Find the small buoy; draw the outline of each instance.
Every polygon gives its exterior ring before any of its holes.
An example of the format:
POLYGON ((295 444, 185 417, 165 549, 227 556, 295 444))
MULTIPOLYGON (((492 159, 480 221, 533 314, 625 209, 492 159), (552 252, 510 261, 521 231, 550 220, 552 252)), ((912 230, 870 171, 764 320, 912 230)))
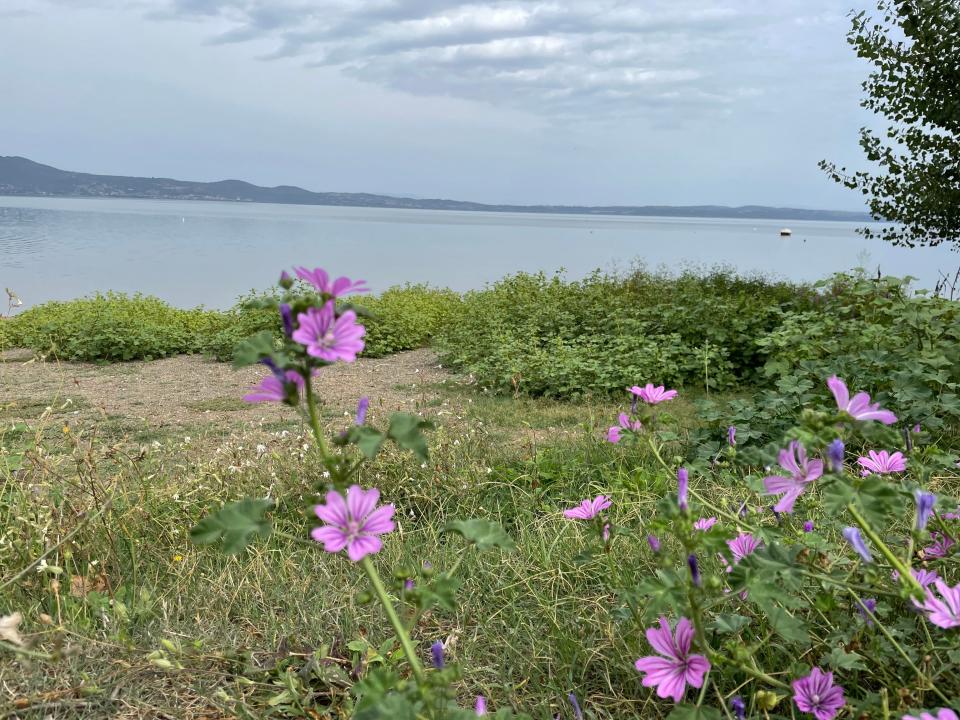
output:
POLYGON ((185 223, 185 217, 182 217, 181 220, 182 223, 185 223))
POLYGON ((781 236, 791 236, 792 234, 792 230, 788 228, 782 228, 779 232, 780 237, 781 236))

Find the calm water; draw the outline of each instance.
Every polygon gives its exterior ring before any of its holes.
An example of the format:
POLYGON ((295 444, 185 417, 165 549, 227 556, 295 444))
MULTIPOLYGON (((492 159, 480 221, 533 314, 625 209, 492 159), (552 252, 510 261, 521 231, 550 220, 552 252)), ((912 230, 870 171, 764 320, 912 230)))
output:
POLYGON ((426 282, 462 290, 478 288, 511 272, 566 269, 570 277, 579 277, 594 269, 623 269, 638 261, 649 267, 726 264, 745 272, 757 271, 797 280, 811 280, 859 265, 892 274, 917 276, 920 286, 932 287, 940 271, 956 270, 960 256, 943 248, 906 250, 858 237, 851 223, 781 221, 570 216, 113 199, 0 198, 0 287, 12 287, 28 305, 52 299, 67 299, 106 289, 154 294, 180 306, 228 307, 245 290, 269 286, 282 268, 298 264, 327 267, 340 274, 367 279, 375 291, 403 282, 426 282), (780 238, 777 231, 786 224, 795 231, 791 238, 780 238))

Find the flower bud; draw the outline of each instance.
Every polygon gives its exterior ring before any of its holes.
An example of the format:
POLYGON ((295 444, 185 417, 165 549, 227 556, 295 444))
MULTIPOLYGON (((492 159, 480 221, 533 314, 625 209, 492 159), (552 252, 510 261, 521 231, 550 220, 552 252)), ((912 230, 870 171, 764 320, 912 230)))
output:
POLYGON ((292 287, 293 283, 293 279, 285 269, 281 274, 278 283, 281 288, 288 290, 292 287))

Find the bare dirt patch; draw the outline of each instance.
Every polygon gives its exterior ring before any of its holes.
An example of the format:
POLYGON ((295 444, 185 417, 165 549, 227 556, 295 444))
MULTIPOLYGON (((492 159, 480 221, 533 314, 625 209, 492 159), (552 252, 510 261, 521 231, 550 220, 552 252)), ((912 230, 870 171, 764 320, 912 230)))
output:
MULTIPOLYGON (((0 406, 7 406, 6 415, 16 414, 19 407, 24 417, 36 417, 48 405, 67 411, 72 406, 86 410, 74 411, 141 422, 155 428, 176 425, 189 426, 201 423, 232 423, 290 419, 291 409, 268 404, 250 405, 242 402, 240 398, 268 372, 260 366, 235 370, 229 365, 197 356, 180 356, 166 359, 105 365, 43 361, 24 353, 9 352, 0 357, 0 406)), ((440 367, 433 351, 423 349, 376 359, 361 359, 351 364, 340 363, 323 369, 314 383, 328 417, 354 413, 359 397, 369 396, 372 415, 397 411, 413 412, 423 410, 426 415, 440 400, 435 386, 454 378, 440 367)))

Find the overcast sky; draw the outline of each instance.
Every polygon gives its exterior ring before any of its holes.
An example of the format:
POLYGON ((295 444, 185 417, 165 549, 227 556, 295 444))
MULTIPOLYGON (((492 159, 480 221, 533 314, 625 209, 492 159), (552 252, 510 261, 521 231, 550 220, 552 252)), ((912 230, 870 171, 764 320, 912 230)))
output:
POLYGON ((857 128, 873 120, 857 105, 867 69, 845 42, 850 8, 868 7, 860 0, 593 0, 472 2, 405 0, 0 0, 0 155, 22 155, 63 169, 203 180, 238 178, 265 185, 294 184, 318 191, 359 191, 497 202, 588 204, 761 204, 860 210, 859 197, 829 181, 815 166, 822 157, 858 165, 857 128))

